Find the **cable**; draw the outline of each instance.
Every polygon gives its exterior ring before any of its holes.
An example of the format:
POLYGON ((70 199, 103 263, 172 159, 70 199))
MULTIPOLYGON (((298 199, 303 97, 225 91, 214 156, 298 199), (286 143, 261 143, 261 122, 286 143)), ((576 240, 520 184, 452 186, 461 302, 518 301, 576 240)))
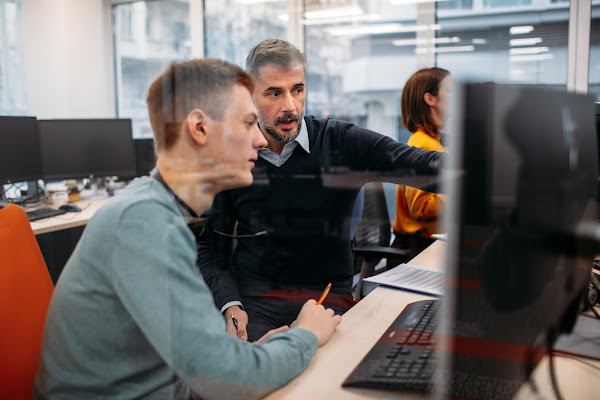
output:
POLYGON ((237 238, 235 239, 242 238, 249 238, 256 237, 269 234, 268 233, 268 231, 261 231, 253 234, 239 235, 234 235, 226 234, 226 233, 215 230, 213 230, 214 233, 231 238, 237 238))
MULTIPOLYGON (((593 356, 584 354, 574 353, 568 351, 556 349, 552 350, 555 355, 579 359, 581 358, 594 361, 600 361, 600 358, 593 356)), ((600 367, 596 367, 596 368, 600 369, 600 367)))
POLYGON ((595 310, 595 306, 591 306, 593 307, 590 307, 590 309, 594 315, 595 315, 597 319, 600 319, 600 314, 595 310))
POLYGON ((556 356, 561 357, 572 359, 572 360, 577 361, 589 367, 597 370, 600 371, 600 367, 597 366, 585 360, 581 359, 581 355, 577 355, 565 354, 557 353, 556 356))

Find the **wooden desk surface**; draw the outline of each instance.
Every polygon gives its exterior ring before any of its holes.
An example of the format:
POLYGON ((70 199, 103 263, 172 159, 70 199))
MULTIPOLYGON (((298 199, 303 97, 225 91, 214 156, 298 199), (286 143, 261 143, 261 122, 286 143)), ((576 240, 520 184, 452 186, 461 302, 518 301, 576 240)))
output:
MULTIPOLYGON (((282 388, 270 394, 266 399, 287 399, 302 400, 317 399, 338 400, 398 398, 407 399, 425 399, 431 396, 366 389, 342 388, 342 383, 408 303, 428 298, 428 296, 387 288, 379 287, 372 292, 346 313, 336 331, 328 343, 319 349, 306 371, 282 388)), ((578 361, 564 358, 555 358, 555 366, 558 377, 558 384, 564 399, 593 399, 600 398, 600 362, 592 362, 596 369, 578 361)), ((446 243, 438 240, 411 261, 411 264, 441 268, 443 264, 446 243)), ((533 372, 533 379, 542 394, 542 398, 551 399, 556 398, 550 384, 548 360, 544 359, 533 372)), ((529 386, 525 384, 517 394, 516 399, 538 399, 529 386)))
POLYGON ((71 212, 57 216, 34 221, 30 223, 33 230, 36 235, 75 227, 85 225, 98 209, 107 202, 109 198, 104 199, 90 200, 80 200, 75 203, 81 208, 82 212, 71 212))

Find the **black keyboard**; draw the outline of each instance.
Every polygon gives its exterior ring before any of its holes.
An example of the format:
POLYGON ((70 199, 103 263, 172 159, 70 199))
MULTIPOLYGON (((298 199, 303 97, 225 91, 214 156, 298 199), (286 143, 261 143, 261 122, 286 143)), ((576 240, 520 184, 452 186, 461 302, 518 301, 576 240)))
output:
POLYGON ((434 350, 435 342, 435 331, 437 327, 439 317, 437 312, 440 306, 440 300, 425 300, 412 303, 405 308, 355 369, 347 378, 342 385, 346 387, 358 387, 384 389, 389 389, 426 393, 432 390, 432 379, 437 364, 438 356, 434 350))
POLYGON ((38 208, 38 209, 26 211, 26 213, 30 222, 59 215, 66 214, 66 211, 58 209, 44 208, 38 208))

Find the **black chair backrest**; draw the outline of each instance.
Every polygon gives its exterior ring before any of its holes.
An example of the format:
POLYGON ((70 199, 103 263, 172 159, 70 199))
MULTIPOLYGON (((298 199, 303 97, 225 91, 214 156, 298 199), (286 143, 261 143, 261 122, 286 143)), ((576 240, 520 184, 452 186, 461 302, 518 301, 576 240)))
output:
POLYGON ((378 182, 371 182, 364 185, 364 206, 361 220, 354 235, 353 242, 353 247, 385 247, 389 246, 391 237, 391 228, 385 195, 382 183, 378 182))

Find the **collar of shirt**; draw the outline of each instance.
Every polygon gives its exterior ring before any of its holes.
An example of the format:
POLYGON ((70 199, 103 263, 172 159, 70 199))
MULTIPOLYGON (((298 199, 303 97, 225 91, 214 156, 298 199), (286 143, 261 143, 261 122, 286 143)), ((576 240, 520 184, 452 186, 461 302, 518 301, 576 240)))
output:
POLYGON ((303 119, 303 123, 300 130, 299 134, 297 138, 291 142, 286 144, 283 149, 280 155, 266 148, 260 149, 258 153, 260 157, 272 164, 278 167, 284 164, 291 156, 295 148, 299 145, 308 153, 310 153, 309 145, 309 141, 308 134, 306 126, 306 123, 303 119))

